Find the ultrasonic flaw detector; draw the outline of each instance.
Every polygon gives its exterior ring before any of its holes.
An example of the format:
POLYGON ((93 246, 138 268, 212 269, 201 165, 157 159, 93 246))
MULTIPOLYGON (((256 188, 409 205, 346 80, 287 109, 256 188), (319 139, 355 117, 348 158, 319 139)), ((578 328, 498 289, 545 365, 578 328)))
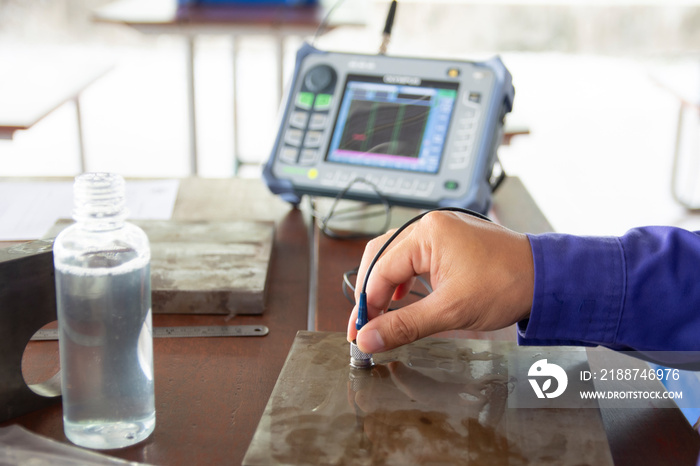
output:
POLYGON ((326 52, 304 44, 297 54, 295 70, 282 110, 280 128, 263 174, 264 179, 271 191, 291 203, 299 204, 303 195, 335 196, 347 190, 342 197, 369 202, 379 202, 378 193, 391 204, 422 208, 461 207, 484 213, 489 209, 491 201, 491 177, 503 132, 504 116, 511 111, 514 96, 511 75, 498 57, 482 62, 459 61, 326 52))

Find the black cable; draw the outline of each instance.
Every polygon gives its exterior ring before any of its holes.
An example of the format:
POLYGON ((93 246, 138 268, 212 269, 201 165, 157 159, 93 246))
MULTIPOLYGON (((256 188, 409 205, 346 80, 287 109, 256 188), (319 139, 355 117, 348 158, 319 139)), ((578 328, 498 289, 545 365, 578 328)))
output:
MULTIPOLYGON (((355 287, 350 277, 358 275, 359 266, 343 273, 343 279, 342 290, 345 297, 352 306, 356 305, 354 297, 355 287)), ((417 281, 421 283, 427 292, 425 293, 414 290, 410 290, 409 294, 422 298, 427 297, 433 290, 429 282, 423 276, 417 276, 417 281)), ((389 311, 393 311, 399 308, 390 308, 389 311)))
POLYGON ((310 41, 310 45, 314 45, 317 38, 324 32, 328 25, 329 20, 332 14, 337 7, 345 1, 343 0, 337 0, 328 10, 320 23, 310 41))
POLYGON ((352 269, 354 270, 346 271, 343 275, 343 283, 342 290, 344 295, 353 307, 355 304, 354 295, 354 286, 350 281, 350 277, 357 274, 358 268, 352 269))
POLYGON ((326 235, 335 239, 364 239, 374 237, 387 231, 391 222, 391 205, 389 200, 373 182, 361 177, 357 177, 350 181, 335 197, 329 211, 321 217, 312 200, 312 213, 315 218, 320 219, 319 229, 326 235), (372 188, 378 199, 384 208, 382 212, 359 212, 357 208, 349 209, 338 211, 336 209, 339 203, 353 186, 358 183, 365 184, 372 188), (360 220, 375 217, 383 214, 385 217, 384 223, 378 232, 341 234, 337 233, 330 228, 329 224, 332 219, 355 220, 360 220))
POLYGON ((394 234, 385 242, 370 263, 365 276, 362 291, 362 293, 366 293, 369 278, 374 266, 380 257, 388 247, 406 228, 419 220, 429 213, 439 211, 447 211, 463 213, 487 221, 491 222, 491 219, 480 213, 467 209, 456 207, 444 207, 429 210, 418 215, 409 220, 396 230, 394 234))
POLYGON ((492 170, 491 175, 489 179, 489 185, 491 189, 492 193, 495 193, 502 183, 507 177, 502 165, 498 159, 497 159, 492 170))

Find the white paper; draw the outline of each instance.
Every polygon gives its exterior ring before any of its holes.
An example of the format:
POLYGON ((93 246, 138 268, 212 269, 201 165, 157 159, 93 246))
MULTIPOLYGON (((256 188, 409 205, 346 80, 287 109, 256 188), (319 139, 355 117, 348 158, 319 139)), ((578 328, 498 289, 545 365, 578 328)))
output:
MULTIPOLYGON (((58 219, 71 218, 73 202, 72 197, 73 182, 0 182, 0 241, 18 241, 39 239, 49 230, 58 219)), ((130 219, 143 219, 166 220, 171 218, 179 186, 179 180, 127 180, 126 185, 127 206, 130 219)))

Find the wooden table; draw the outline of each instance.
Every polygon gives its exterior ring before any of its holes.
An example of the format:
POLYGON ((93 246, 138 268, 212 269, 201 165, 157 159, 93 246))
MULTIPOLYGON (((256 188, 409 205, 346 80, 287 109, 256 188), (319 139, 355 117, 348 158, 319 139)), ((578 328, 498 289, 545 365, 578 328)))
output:
POLYGON ((223 34, 231 36, 233 44, 231 57, 234 68, 232 83, 233 97, 234 151, 235 171, 240 161, 238 103, 237 59, 239 50, 239 38, 248 35, 267 35, 274 39, 274 50, 277 67, 276 84, 279 99, 283 96, 284 74, 284 47, 286 38, 292 36, 305 36, 313 34, 321 22, 323 12, 320 6, 287 7, 279 6, 233 5, 194 5, 178 6, 177 0, 119 0, 96 10, 94 16, 96 21, 126 25, 146 34, 178 34, 186 38, 187 88, 190 141, 190 174, 198 174, 197 151, 197 138, 195 76, 195 39, 197 35, 212 34, 223 34))
MULTIPOLYGON (((226 322, 219 316, 155 315, 154 325, 264 324, 270 328, 270 334, 264 338, 241 339, 158 339, 154 342, 157 424, 153 435, 141 444, 107 453, 120 458, 157 464, 240 464, 278 376, 297 330, 306 329, 308 319, 312 329, 344 332, 351 307, 343 295, 340 286, 342 273, 358 265, 365 241, 339 241, 322 236, 315 227, 311 231, 304 212, 290 208, 272 196, 257 181, 192 179, 183 181, 175 208, 175 217, 179 219, 229 219, 255 215, 276 221, 277 229, 272 263, 268 311, 261 317, 239 316, 226 322)), ((695 464, 700 448, 700 439, 678 409, 658 409, 666 405, 656 401, 644 409, 600 409, 616 465, 695 464)), ((510 177, 496 196, 492 215, 510 228, 536 233, 550 228, 519 180, 510 177)), ((19 424, 36 433, 67 442, 62 430, 61 407, 57 405, 23 416, 5 424, 19 424)), ((31 342, 26 352, 28 377, 39 377, 50 368, 56 368, 58 354, 56 342, 31 342)), ((514 329, 486 334, 474 332, 459 334, 471 338, 514 339, 514 329)), ((605 350, 595 350, 592 367, 603 358, 615 358, 618 354, 605 350)))
MULTIPOLYGON (((211 338, 155 339, 154 352, 157 422, 154 434, 144 442, 129 448, 107 452, 112 455, 133 461, 164 465, 219 464, 240 464, 278 376, 297 331, 306 329, 308 300, 309 257, 307 228, 302 211, 291 209, 287 204, 272 196, 260 182, 253 180, 217 180, 190 179, 182 180, 173 218, 194 220, 211 219, 225 220, 247 218, 275 221, 276 230, 269 282, 268 307, 263 316, 237 316, 228 320, 225 316, 202 315, 153 315, 153 326, 262 324, 269 328, 268 336, 251 338, 211 338)), ((31 381, 44 381, 58 369, 58 342, 30 342, 25 353, 25 377, 31 381)), ((34 412, 11 421, 39 434, 67 442, 63 432, 61 404, 34 412)))

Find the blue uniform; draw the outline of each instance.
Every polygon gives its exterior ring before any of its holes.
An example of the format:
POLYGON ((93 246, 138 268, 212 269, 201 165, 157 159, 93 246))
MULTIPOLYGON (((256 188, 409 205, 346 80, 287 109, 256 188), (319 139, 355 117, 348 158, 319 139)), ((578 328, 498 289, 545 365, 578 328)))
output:
POLYGON ((602 345, 617 350, 666 351, 700 351, 700 233, 672 227, 645 227, 631 230, 621 237, 585 237, 561 234, 529 235, 534 262, 535 285, 531 316, 518 324, 518 342, 525 345, 602 345))

